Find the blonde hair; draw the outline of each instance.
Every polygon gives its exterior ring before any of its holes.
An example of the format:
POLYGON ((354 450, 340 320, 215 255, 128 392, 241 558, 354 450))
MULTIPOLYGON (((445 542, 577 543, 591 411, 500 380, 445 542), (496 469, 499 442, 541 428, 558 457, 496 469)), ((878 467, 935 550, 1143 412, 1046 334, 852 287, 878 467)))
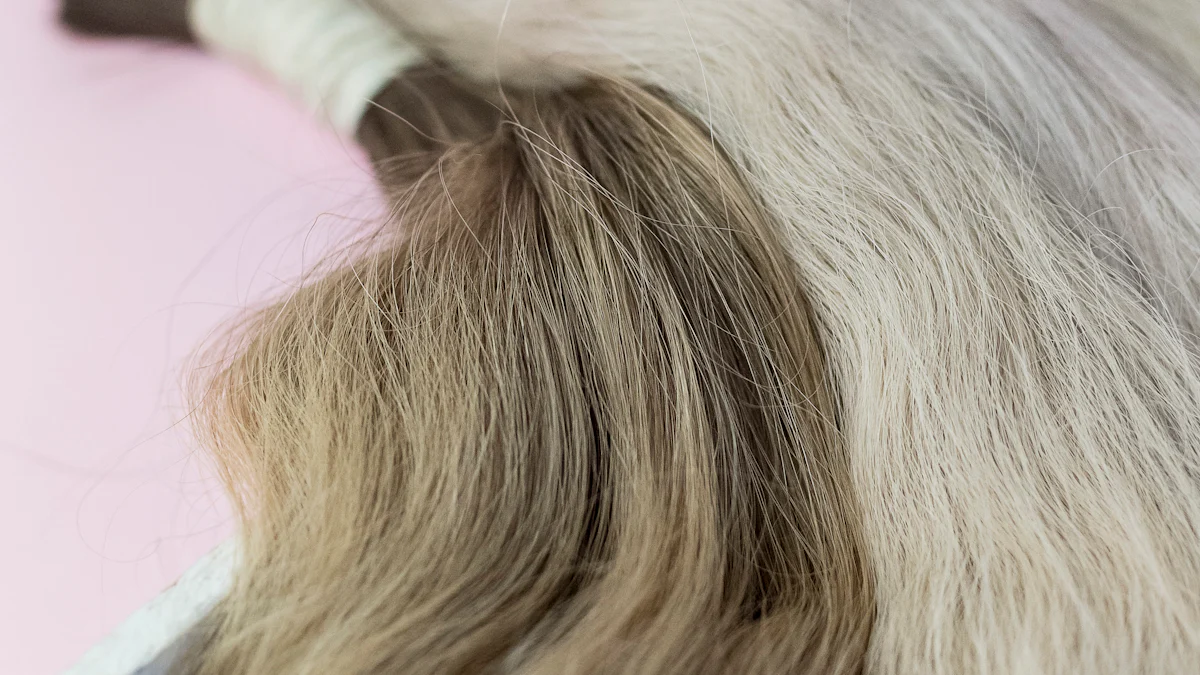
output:
MULTIPOLYGON (((864 670, 873 673, 1187 673, 1200 661, 1200 3, 1171 0, 366 0, 447 65, 480 81, 556 89, 594 79, 634 82, 674 102, 668 105, 624 84, 596 98, 556 93, 525 99, 496 138, 456 148, 395 199, 411 239, 382 235, 374 251, 260 318, 235 366, 216 383, 227 404, 210 408, 232 486, 255 499, 245 507, 251 562, 217 622, 214 660, 314 671, 338 659, 399 656, 382 670, 732 672, 864 670), (640 554, 571 558, 598 572, 514 622, 494 595, 562 576, 557 566, 494 565, 488 584, 437 584, 443 550, 475 560, 499 551, 483 533, 476 551, 461 537, 428 544, 442 511, 372 507, 360 520, 324 516, 363 496, 329 482, 362 460, 341 447, 382 448, 414 428, 386 415, 411 354, 377 355, 385 338, 419 334, 408 324, 382 320, 399 290, 381 270, 423 270, 466 250, 455 237, 526 233, 536 223, 543 247, 470 265, 471 270, 576 269, 503 305, 517 316, 554 316, 573 329, 497 343, 477 303, 468 345, 441 322, 444 363, 420 383, 433 392, 476 392, 498 367, 576 344, 578 381, 639 384, 625 400, 558 378, 536 385, 505 377, 504 387, 524 387, 562 423, 583 408, 603 410, 592 438, 602 472, 555 495, 561 517, 586 494, 606 498, 602 532, 639 532, 640 554), (391 597, 370 587, 329 594, 356 555, 305 530, 354 538, 409 536, 422 548, 399 552, 390 585, 427 583, 406 619, 380 613, 391 597), (360 617, 386 617, 384 635, 353 642, 360 617), (483 634, 495 637, 490 657, 464 657, 483 634), (621 321, 567 321, 609 307, 621 321), (632 262, 675 272, 616 275, 632 262), (641 438, 639 462, 612 440, 641 438), (259 452, 254 443, 283 437, 282 446, 259 452), (698 340, 708 326, 730 343, 698 340), (320 463, 288 459, 316 448, 320 463), (294 586, 310 576, 319 596, 294 586), (674 106, 705 122, 698 130, 674 106)), ((523 503, 532 483, 500 483, 490 504, 438 461, 485 481, 503 474, 466 463, 460 453, 413 454, 387 474, 398 486, 419 474, 428 493, 469 496, 454 525, 469 533, 523 503)), ((440 399, 417 428, 452 446, 464 410, 493 411, 488 398, 440 399)), ((483 426, 516 458, 545 427, 527 414, 483 426)), ((359 135, 370 148, 414 147, 422 133, 368 120, 359 135)), ((490 286, 447 286, 419 317, 440 317, 490 286)), ((457 103, 466 116, 440 128, 488 136, 496 126, 486 109, 457 103)), ((547 520, 505 530, 514 543, 537 539, 547 520)), ((503 465, 524 479, 550 452, 503 465)), ((410 163, 385 169, 385 183, 409 185, 410 163)), ((405 344, 427 359, 436 347, 405 344)))
POLYGON ((377 0, 411 34, 464 73, 552 87, 587 76, 626 77, 661 88, 708 124, 764 202, 805 284, 836 388, 878 608, 866 669, 874 673, 1182 673, 1200 663, 1200 377, 1196 337, 1200 324, 1200 113, 1195 92, 1200 6, 1186 0, 818 0, 480 0, 468 3, 377 0))
POLYGON ((228 364, 205 388, 202 406, 211 445, 242 513, 243 563, 230 594, 213 613, 185 669, 196 673, 737 672, 859 672, 874 610, 834 399, 804 294, 768 217, 705 131, 662 99, 625 84, 606 83, 577 92, 509 100, 509 118, 486 138, 386 160, 386 143, 374 146, 395 213, 358 254, 281 302, 258 313, 244 329, 228 364))

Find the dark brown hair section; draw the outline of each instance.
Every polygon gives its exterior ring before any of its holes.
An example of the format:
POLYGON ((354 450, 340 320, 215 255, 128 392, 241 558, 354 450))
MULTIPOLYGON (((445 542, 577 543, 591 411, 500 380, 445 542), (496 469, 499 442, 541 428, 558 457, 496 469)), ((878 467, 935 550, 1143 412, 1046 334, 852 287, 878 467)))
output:
POLYGON ((443 66, 427 63, 410 69, 390 83, 376 95, 364 114, 356 135, 358 141, 377 163, 416 153, 443 152, 455 145, 485 140, 496 132, 505 116, 505 99, 499 92, 467 83, 443 66))

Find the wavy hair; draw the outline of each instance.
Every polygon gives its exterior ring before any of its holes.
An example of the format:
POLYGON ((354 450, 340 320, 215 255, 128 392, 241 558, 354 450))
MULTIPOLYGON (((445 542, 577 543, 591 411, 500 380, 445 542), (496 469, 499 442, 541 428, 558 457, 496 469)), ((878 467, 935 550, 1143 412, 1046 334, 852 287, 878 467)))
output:
POLYGON ((415 72, 391 87, 360 131, 391 194, 392 216, 355 254, 244 326, 226 365, 207 385, 200 403, 211 446, 242 514, 243 563, 230 595, 215 610, 189 667, 193 673, 272 673, 859 672, 874 610, 835 399, 804 293, 770 219, 706 131, 658 96, 628 85, 601 83, 578 92, 508 99, 507 115, 463 116, 461 125, 436 114, 414 127, 432 97, 470 97, 436 74, 415 72))

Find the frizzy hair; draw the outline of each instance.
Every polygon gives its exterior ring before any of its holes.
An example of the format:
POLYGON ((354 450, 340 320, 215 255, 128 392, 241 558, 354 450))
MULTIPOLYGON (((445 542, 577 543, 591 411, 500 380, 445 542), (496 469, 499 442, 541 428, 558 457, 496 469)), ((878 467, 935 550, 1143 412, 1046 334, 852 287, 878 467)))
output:
MULTIPOLYGON (((705 130, 664 100, 634 86, 610 82, 569 93, 507 98, 504 123, 424 124, 377 107, 359 133, 376 157, 394 212, 357 254, 244 325, 223 368, 199 389, 202 426, 241 514, 242 564, 231 592, 205 622, 205 636, 176 670, 197 673, 541 673, 594 672, 699 673, 780 672, 851 673, 861 669, 874 610, 835 403, 803 291, 762 208, 705 130)), ((437 88, 438 77, 415 72, 388 91, 415 105, 437 88)))

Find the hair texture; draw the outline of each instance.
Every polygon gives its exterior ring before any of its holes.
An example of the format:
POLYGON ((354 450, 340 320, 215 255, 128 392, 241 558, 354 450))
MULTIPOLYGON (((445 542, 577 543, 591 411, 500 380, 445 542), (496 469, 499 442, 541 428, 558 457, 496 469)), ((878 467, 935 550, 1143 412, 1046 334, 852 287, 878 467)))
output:
MULTIPOLYGON (((863 670, 881 675, 1194 673, 1200 660, 1200 2, 1171 0, 364 0, 452 69, 479 82, 541 89, 496 136, 449 150, 397 198, 396 237, 259 318, 231 369, 216 380, 215 447, 245 504, 249 564, 219 618, 213 662, 301 672, 338 672, 331 660, 393 655, 395 672, 540 671, 762 672, 854 670, 874 610, 863 670), (340 511, 357 485, 384 475, 397 500, 340 511), (466 461, 465 438, 488 438, 503 471, 466 461), (593 99, 560 90, 595 80, 630 82, 663 98, 624 86, 593 99), (532 542, 568 542, 572 555, 500 559, 532 542), (386 567, 364 566, 358 542, 397 542, 386 567), (484 302, 501 296, 498 269, 525 275, 519 302, 484 302), (389 611, 416 612, 375 633, 354 628, 389 611), (547 523, 586 512, 581 535, 554 534, 547 523), (555 586, 511 604, 449 579, 490 593, 555 586), (532 370, 533 353, 577 364, 532 370), (546 515, 500 521, 514 503, 546 515), (453 536, 430 525, 444 513, 457 519, 453 536), (497 331, 518 309, 527 317, 516 332, 497 331), (389 453, 344 453, 344 447, 402 448, 389 453), (592 432, 576 431, 583 410, 596 419, 592 432), (389 596, 361 579, 407 590, 389 596)), ((390 137, 379 128, 360 135, 369 146, 390 137)), ((385 185, 403 181, 386 163, 385 185)))
POLYGON ((210 381, 201 404, 210 444, 242 514, 243 562, 231 592, 208 619, 205 637, 177 670, 198 673, 859 673, 874 609, 833 394, 801 286, 762 207, 703 129, 660 98, 627 84, 601 83, 574 93, 507 98, 506 120, 433 70, 414 72, 381 96, 394 110, 375 109, 360 134, 375 155, 394 213, 357 253, 246 324, 227 365, 210 381), (478 116, 420 118, 454 99, 473 99, 478 116))
POLYGON ((592 76, 626 77, 661 88, 707 123, 759 193, 805 282, 835 382, 878 606, 866 670, 875 673, 1186 673, 1200 663, 1200 384, 1195 340, 1200 317, 1200 111, 1196 93, 1200 4, 1181 0, 454 0, 378 0, 393 20, 454 67, 479 79, 553 87, 592 76))

